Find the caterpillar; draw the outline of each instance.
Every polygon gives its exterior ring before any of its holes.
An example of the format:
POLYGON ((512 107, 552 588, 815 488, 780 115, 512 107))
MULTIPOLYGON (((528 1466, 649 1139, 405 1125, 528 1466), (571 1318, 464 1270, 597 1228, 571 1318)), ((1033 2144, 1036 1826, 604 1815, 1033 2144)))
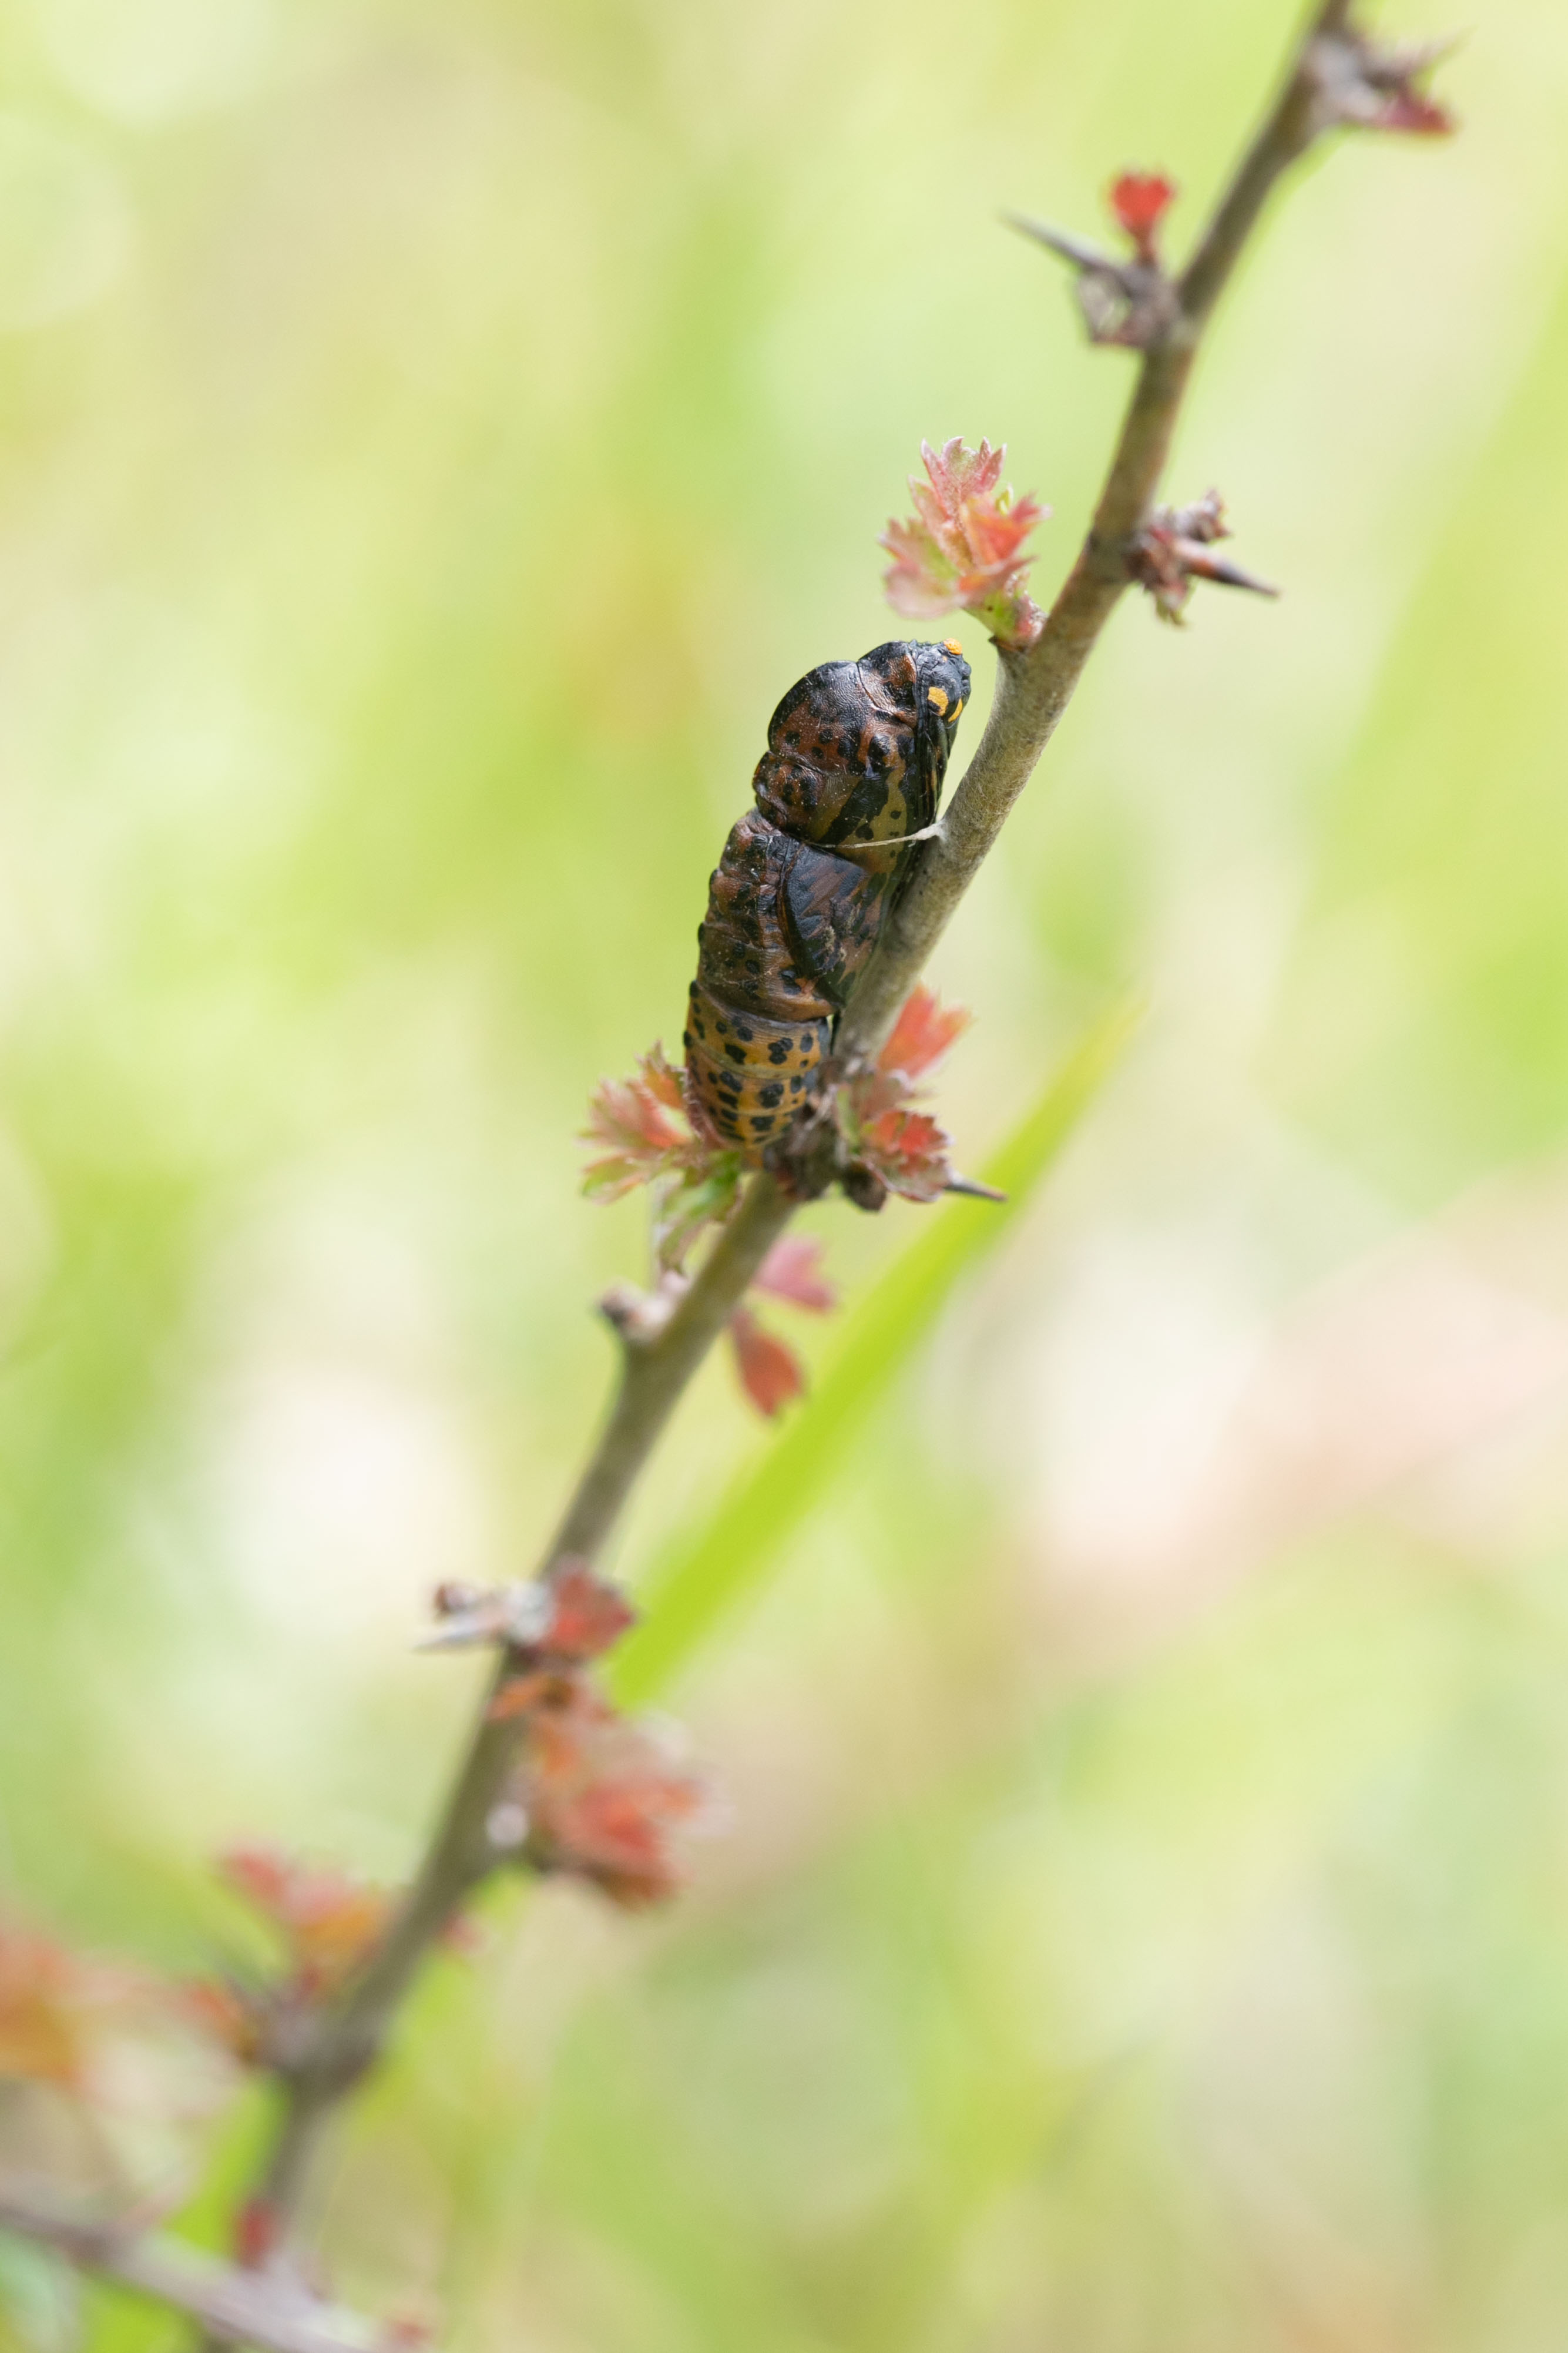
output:
POLYGON ((732 828, 711 879, 684 1041, 689 1097, 699 1118, 752 1166, 815 1095, 840 1009, 873 950, 896 895, 909 839, 933 824, 958 721, 970 693, 971 673, 956 641, 883 643, 856 661, 827 662, 811 670, 786 692, 769 722, 768 744, 752 777, 755 804, 732 828))

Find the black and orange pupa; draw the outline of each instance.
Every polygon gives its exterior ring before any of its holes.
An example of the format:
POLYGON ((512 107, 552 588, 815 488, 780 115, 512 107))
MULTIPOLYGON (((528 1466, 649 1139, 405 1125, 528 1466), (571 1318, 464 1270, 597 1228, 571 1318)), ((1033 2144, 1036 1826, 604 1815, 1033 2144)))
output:
POLYGON ((934 823, 957 723, 970 692, 970 670, 956 643, 887 642, 857 660, 823 663, 792 687, 775 709, 752 783, 756 806, 733 827, 711 881, 684 1040, 692 1111, 752 1166, 814 1096, 838 1014, 871 954, 897 895, 910 841, 934 823))

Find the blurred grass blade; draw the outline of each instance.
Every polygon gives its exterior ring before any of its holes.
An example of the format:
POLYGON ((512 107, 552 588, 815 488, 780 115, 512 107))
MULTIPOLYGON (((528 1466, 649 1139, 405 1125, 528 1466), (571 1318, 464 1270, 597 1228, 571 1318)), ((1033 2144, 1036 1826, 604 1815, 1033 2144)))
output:
POLYGON ((648 1614, 620 1649, 612 1681, 618 1700, 640 1703, 681 1669, 726 1613, 758 1583, 769 1561, 826 1493, 861 1430, 939 1315, 960 1276, 994 1247, 1077 1129, 1132 1033, 1140 1008, 1124 1002, 1093 1027, 1052 1079, 1039 1101, 984 1170, 984 1181, 1007 1195, 1004 1204, 955 1201, 942 1208, 921 1239, 900 1257, 849 1317, 840 1346, 807 1400, 756 1468, 737 1481, 692 1545, 666 1556, 642 1597, 648 1614))

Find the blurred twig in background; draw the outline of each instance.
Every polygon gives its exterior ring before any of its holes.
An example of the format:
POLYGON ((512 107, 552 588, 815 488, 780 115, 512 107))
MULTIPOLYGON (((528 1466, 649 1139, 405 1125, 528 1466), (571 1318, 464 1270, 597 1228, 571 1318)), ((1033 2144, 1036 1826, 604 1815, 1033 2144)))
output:
POLYGON ((16 2189, 0 2195, 0 2227, 53 2249, 78 2265, 194 2317, 216 2342, 252 2345, 266 2353, 371 2353, 389 2343, 384 2332, 295 2286, 291 2294, 271 2277, 203 2255, 177 2238, 74 2221, 16 2189))

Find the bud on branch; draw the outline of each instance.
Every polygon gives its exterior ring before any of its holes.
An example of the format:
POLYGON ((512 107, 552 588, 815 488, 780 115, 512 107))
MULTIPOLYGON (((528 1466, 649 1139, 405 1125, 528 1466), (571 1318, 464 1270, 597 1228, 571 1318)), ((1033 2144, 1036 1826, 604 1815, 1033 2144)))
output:
POLYGON ((1137 535, 1128 555, 1128 572, 1151 596, 1161 618, 1180 626, 1196 578, 1250 591, 1272 598, 1280 595, 1278 588, 1212 553, 1214 543, 1230 536, 1219 492, 1211 490, 1203 499, 1184 508, 1158 507, 1137 535))
POLYGON ((1453 38, 1422 44, 1381 44, 1373 37, 1351 26, 1321 34, 1309 51, 1309 68, 1317 88, 1316 131, 1348 128, 1428 136, 1450 136, 1458 127, 1455 115, 1423 88, 1429 74, 1457 46, 1453 38))
POLYGON ((913 520, 891 520, 879 543, 895 559, 885 577, 886 594, 894 609, 911 617, 930 618, 960 607, 974 616, 1001 645, 1017 650, 1037 642, 1046 617, 1031 600, 1024 586, 1031 559, 1022 553, 1023 541, 1049 511, 1027 496, 1016 500, 1010 487, 998 485, 1006 450, 984 439, 975 450, 955 436, 938 451, 922 441, 921 453, 927 479, 909 478, 916 512, 913 520))
MULTIPOLYGON (((687 1249, 704 1222, 724 1223, 735 1205, 739 1156, 713 1147, 689 1113, 681 1081, 656 1045, 629 1081, 603 1081, 591 1102, 588 1140, 616 1148, 586 1171, 584 1190, 603 1200, 616 1199, 643 1183, 653 1188, 657 1281, 649 1293, 618 1282, 600 1301, 601 1309, 631 1351, 654 1345, 690 1288, 688 1276, 670 1261, 673 1249, 687 1249)), ((926 1204, 951 1191, 986 1196, 986 1189, 953 1171, 947 1132, 919 1104, 921 1080, 945 1054, 972 1018, 963 1008, 944 1008, 923 984, 913 989, 874 1068, 833 1086, 818 1116, 846 1193, 860 1208, 879 1210, 890 1192, 926 1204)), ((761 1292, 814 1314, 831 1313, 837 1296, 820 1272, 820 1246, 813 1240, 786 1238, 767 1255, 727 1323, 741 1387, 761 1412, 773 1419, 805 1392, 805 1371, 792 1348, 759 1321, 752 1300, 761 1292)), ((518 1620, 523 1588, 509 1588, 510 1631, 494 1622, 479 1639, 534 1640, 518 1620)), ((469 1620, 458 1613, 429 1646, 451 1643, 469 1620)))
POLYGON ((1164 174, 1125 172, 1111 185, 1106 195, 1110 213, 1133 245, 1133 258, 1123 261, 1065 232, 1018 215, 1007 215, 1009 223, 1066 260, 1077 270, 1075 292, 1091 343, 1146 350, 1163 342, 1179 315, 1179 297, 1160 259, 1156 235, 1178 190, 1164 174))

